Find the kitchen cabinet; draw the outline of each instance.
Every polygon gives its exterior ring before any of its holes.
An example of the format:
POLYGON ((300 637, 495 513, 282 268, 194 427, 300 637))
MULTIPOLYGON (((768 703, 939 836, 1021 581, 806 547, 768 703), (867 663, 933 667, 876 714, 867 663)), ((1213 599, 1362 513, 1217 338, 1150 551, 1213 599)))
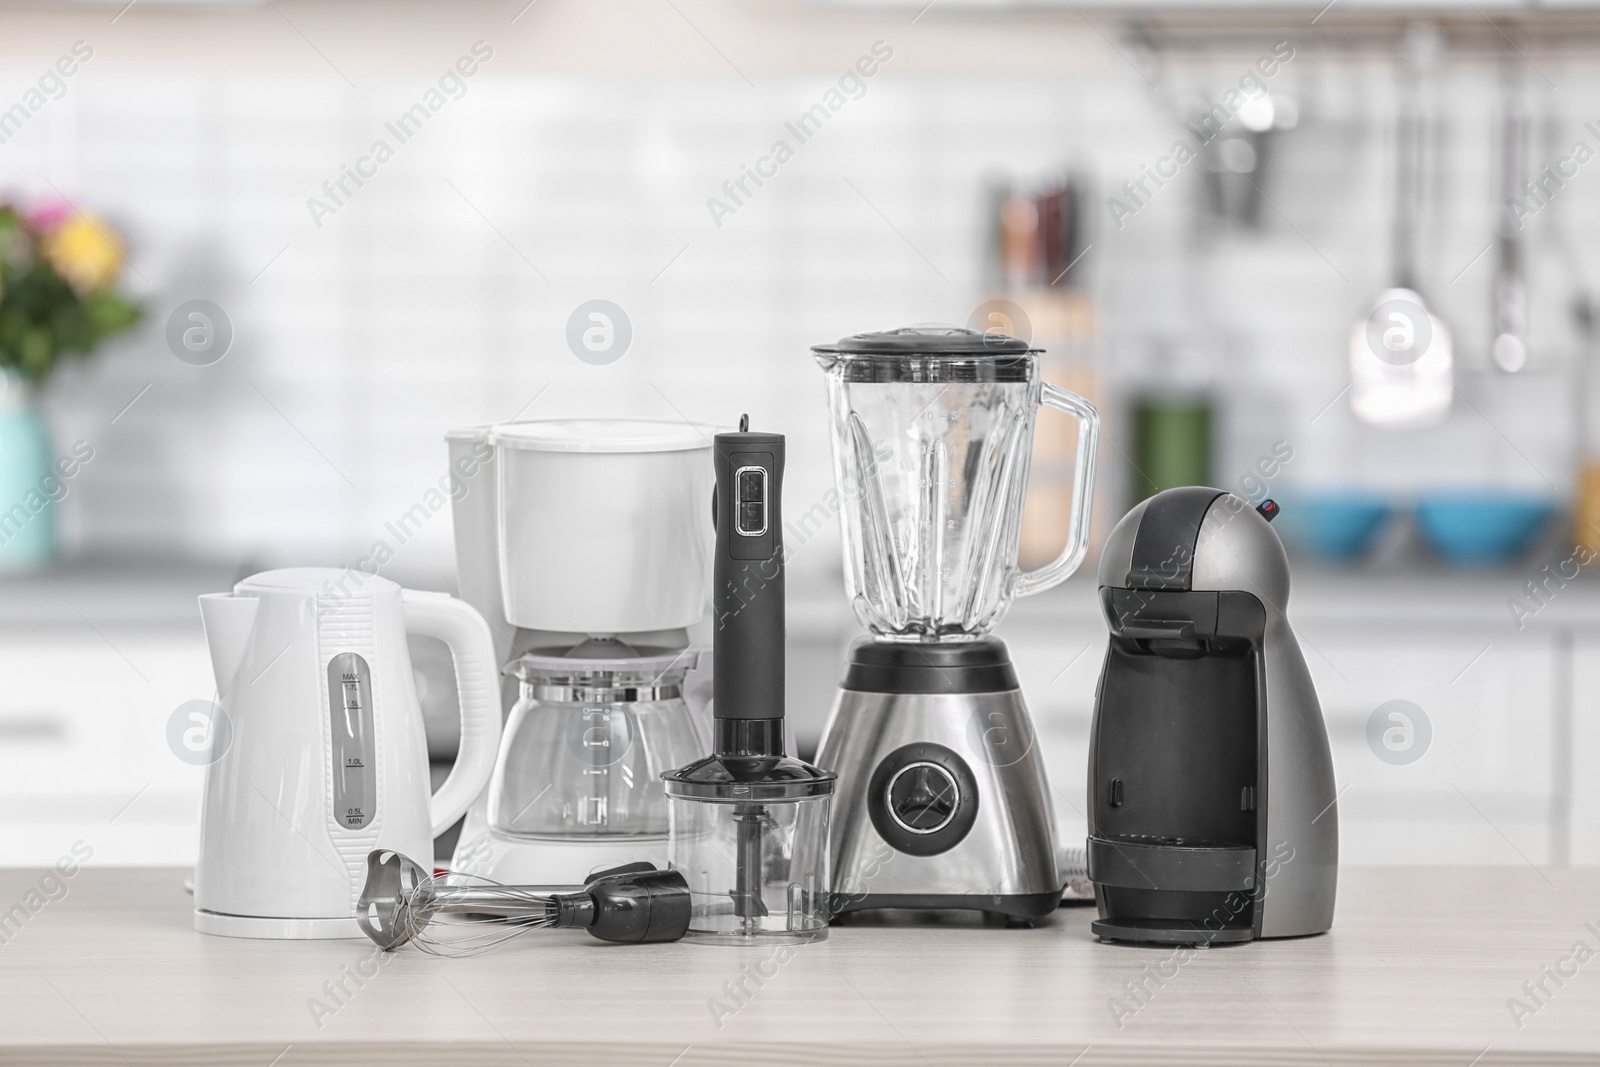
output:
MULTIPOLYGON (((1343 861, 1351 863, 1562 863, 1569 857, 1564 814, 1571 802, 1555 764, 1564 755, 1555 745, 1567 659, 1560 634, 1507 636, 1476 628, 1418 633, 1385 626, 1361 629, 1312 625, 1301 628, 1302 642, 1328 725, 1339 787, 1343 861), (1397 709, 1400 715, 1425 716, 1432 736, 1415 762, 1393 764, 1379 757, 1369 737, 1369 720, 1392 701, 1405 701, 1414 707, 1397 709)), ((1423 747, 1419 720, 1412 722, 1412 756, 1423 747)), ((1384 714, 1384 730, 1401 725, 1384 714)))
MULTIPOLYGON (((1518 584, 1503 576, 1298 578, 1290 610, 1328 722, 1340 797, 1341 851, 1345 863, 1600 863, 1600 698, 1600 583, 1575 583, 1518 631, 1504 605, 1518 584), (1425 754, 1410 764, 1385 763, 1367 742, 1367 721, 1382 704, 1406 700, 1424 712, 1433 732, 1425 754)), ((60 588, 11 589, 0 610, 0 841, 0 866, 50 864, 78 839, 93 845, 96 863, 185 865, 194 863, 203 769, 177 758, 167 740, 168 723, 179 704, 213 697, 214 683, 192 594, 232 584, 227 574, 139 575, 96 574, 52 578, 60 588)), ((998 632, 1009 644, 1036 725, 1065 845, 1081 844, 1089 727, 1106 638, 1091 582, 1084 575, 1047 594, 1017 602, 998 632)), ((789 716, 800 752, 813 751, 834 696, 848 646, 862 632, 838 588, 797 586, 789 591, 789 716)), ((429 676, 439 683, 435 719, 453 719, 448 664, 441 658, 422 686, 431 708, 429 676)))
POLYGON ((96 864, 170 865, 194 862, 204 767, 182 760, 169 745, 168 724, 183 703, 215 697, 210 664, 197 616, 191 624, 149 626, 70 624, 0 628, 0 788, 0 864, 12 866, 48 865, 67 852, 75 841, 86 842, 96 864))
POLYGON ((1572 645, 1571 684, 1569 688, 1571 704, 1570 720, 1566 730, 1557 734, 1557 744, 1564 749, 1563 770, 1571 784, 1571 808, 1568 819, 1571 835, 1571 862, 1577 864, 1600 864, 1600 633, 1585 632, 1578 635, 1572 645))

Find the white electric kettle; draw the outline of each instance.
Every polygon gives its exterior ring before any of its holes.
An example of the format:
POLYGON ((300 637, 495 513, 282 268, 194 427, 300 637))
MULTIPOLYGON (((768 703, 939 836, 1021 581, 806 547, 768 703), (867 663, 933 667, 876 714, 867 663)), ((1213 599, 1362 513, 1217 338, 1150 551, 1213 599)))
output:
POLYGON ((382 847, 431 863, 434 838, 458 820, 492 776, 501 718, 496 667, 488 624, 472 607, 446 595, 405 590, 387 579, 348 569, 298 568, 263 572, 239 582, 232 593, 199 597, 226 730, 213 729, 213 739, 228 741, 207 768, 199 859, 195 875, 195 928, 204 933, 263 938, 355 938, 363 936, 354 918, 369 851, 382 847), (407 633, 437 637, 453 654, 462 718, 461 743, 455 765, 437 793, 431 794, 423 721, 406 643, 407 633))

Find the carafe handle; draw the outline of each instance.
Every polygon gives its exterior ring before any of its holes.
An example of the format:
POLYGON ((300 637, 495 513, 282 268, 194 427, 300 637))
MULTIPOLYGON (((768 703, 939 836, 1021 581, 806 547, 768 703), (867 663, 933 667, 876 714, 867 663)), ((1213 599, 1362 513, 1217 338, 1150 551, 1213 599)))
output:
POLYGON ((439 836, 459 819, 488 784, 495 764, 501 719, 499 684, 490 629, 481 615, 468 604, 445 594, 401 590, 405 629, 408 633, 437 638, 449 647, 453 659, 461 716, 461 738, 457 758, 447 778, 431 798, 430 809, 433 837, 439 836))
POLYGON ((1086 557, 1091 528, 1090 523, 1099 430, 1099 415, 1093 404, 1076 394, 1047 383, 1042 383, 1041 404, 1073 416, 1079 423, 1076 466, 1074 474, 1072 509, 1066 544, 1057 558, 1041 568, 1019 574, 1013 582, 1013 595, 1017 597, 1032 595, 1054 587, 1075 572, 1086 557))

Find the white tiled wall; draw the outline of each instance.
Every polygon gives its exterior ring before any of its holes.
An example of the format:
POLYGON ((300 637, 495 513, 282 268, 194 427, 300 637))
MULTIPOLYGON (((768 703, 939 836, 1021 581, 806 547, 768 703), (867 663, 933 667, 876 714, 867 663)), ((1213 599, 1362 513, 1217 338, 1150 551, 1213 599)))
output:
MULTIPOLYGON (((1178 130, 1165 102, 1186 92, 1215 97, 1254 57, 1171 66, 1158 91, 1122 60, 1049 74, 883 72, 735 216, 716 228, 704 203, 830 86, 830 74, 764 74, 754 90, 730 74, 539 74, 487 66, 344 207, 315 227, 305 204, 434 81, 434 68, 363 75, 352 92, 324 69, 85 67, 70 89, 0 149, 0 189, 31 197, 59 191, 108 216, 133 245, 131 282, 151 310, 140 337, 59 378, 49 402, 62 442, 84 437, 97 451, 68 504, 74 544, 93 554, 196 555, 261 562, 353 561, 442 471, 445 428, 510 417, 606 413, 730 422, 741 412, 791 436, 791 502, 814 500, 829 483, 820 378, 806 347, 854 331, 928 320, 964 321, 983 293, 979 190, 992 174, 1034 175, 1067 163, 1099 181, 1089 265, 1102 313, 1104 374, 1119 390, 1149 375, 1147 354, 1159 338, 1196 337, 1213 348, 1229 426, 1218 480, 1230 481, 1276 437, 1296 443, 1296 480, 1415 486, 1476 480, 1566 486, 1570 420, 1561 377, 1575 344, 1562 308, 1572 287, 1565 264, 1592 265, 1600 177, 1584 173, 1534 228, 1535 369, 1519 380, 1482 375, 1490 255, 1460 273, 1489 239, 1494 83, 1488 66, 1452 66, 1439 77, 1441 167, 1425 237, 1424 272, 1430 295, 1457 331, 1465 396, 1446 428, 1396 435, 1358 429, 1342 404, 1344 338, 1387 275, 1389 73, 1377 62, 1338 55, 1309 40, 1272 86, 1299 98, 1303 117, 1260 182, 1271 204, 1264 233, 1200 238, 1192 220, 1197 163, 1120 230, 1110 225, 1104 195, 1165 150, 1178 130), (179 302, 202 296, 224 306, 238 333, 231 354, 211 368, 185 366, 164 348, 163 320, 179 302), (617 301, 633 320, 634 343, 618 364, 593 368, 570 355, 562 338, 568 313, 593 297, 617 301)), ((1537 86, 1553 146, 1578 138, 1600 64, 1545 60, 1560 92, 1537 86)), ((448 569, 449 520, 440 515, 403 549, 397 571, 448 569)), ((0 96, 9 99, 37 70, 19 63, 0 71, 0 96)), ((796 566, 836 566, 833 542, 823 539, 796 566)))

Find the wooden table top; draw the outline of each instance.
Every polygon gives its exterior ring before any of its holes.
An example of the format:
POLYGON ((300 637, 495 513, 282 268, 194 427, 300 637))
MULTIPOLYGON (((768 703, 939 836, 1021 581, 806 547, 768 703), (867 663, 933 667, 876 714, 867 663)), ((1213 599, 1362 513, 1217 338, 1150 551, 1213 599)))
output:
POLYGON ((1336 927, 1323 937, 1194 951, 1101 945, 1089 933, 1090 909, 1065 909, 1033 931, 951 921, 840 926, 827 941, 779 952, 689 945, 610 947, 574 931, 534 932, 486 956, 445 960, 407 948, 379 960, 365 942, 272 942, 195 934, 182 871, 90 869, 41 887, 41 871, 0 871, 0 923, 15 903, 28 914, 0 927, 0 1064, 216 1064, 288 1067, 313 1064, 698 1065, 807 1064, 939 1067, 961 1064, 1362 1064, 1451 1065, 1600 1063, 1600 868, 1355 868, 1342 871, 1336 927))

